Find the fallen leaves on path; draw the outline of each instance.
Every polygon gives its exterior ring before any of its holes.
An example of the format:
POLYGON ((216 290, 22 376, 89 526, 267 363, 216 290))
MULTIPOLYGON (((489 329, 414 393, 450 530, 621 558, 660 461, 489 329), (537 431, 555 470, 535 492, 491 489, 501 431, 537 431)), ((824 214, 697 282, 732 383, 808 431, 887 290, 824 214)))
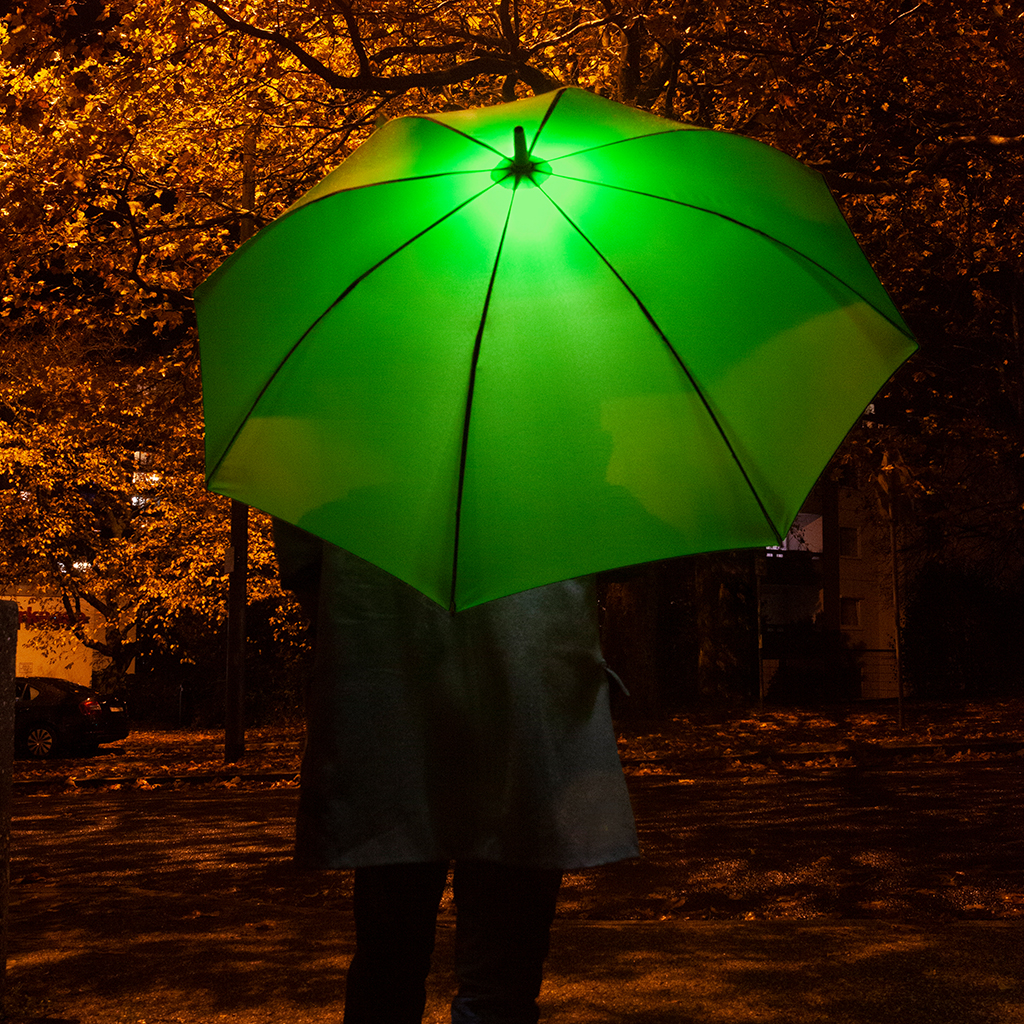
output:
MULTIPOLYGON (((642 723, 620 722, 620 753, 629 775, 681 775, 739 773, 750 779, 770 777, 783 757, 789 766, 848 767, 880 757, 914 756, 913 747, 926 747, 929 759, 971 760, 1021 756, 1014 744, 1024 748, 1024 699, 978 702, 907 702, 901 730, 895 704, 873 705, 853 704, 824 709, 714 709, 680 712, 664 720, 642 723)), ((225 763, 223 731, 135 729, 122 744, 103 747, 93 756, 40 761, 16 760, 14 777, 17 782, 73 788, 81 784, 104 788, 203 785, 288 787, 298 785, 302 745, 302 724, 288 723, 278 727, 247 730, 245 754, 235 763, 225 763)))

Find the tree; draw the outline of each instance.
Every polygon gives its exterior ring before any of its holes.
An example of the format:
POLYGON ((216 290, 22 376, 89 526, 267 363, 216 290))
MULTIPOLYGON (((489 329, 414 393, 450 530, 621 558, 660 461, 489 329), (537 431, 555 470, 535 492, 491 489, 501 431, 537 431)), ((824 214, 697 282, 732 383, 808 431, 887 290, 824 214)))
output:
MULTIPOLYGON (((244 220, 261 228, 366 138, 381 120, 417 109, 455 109, 573 84, 707 127, 738 131, 778 146, 824 173, 878 272, 926 344, 879 404, 900 434, 898 448, 928 497, 919 512, 955 533, 974 493, 986 490, 985 543, 1020 536, 1020 463, 1010 456, 1021 439, 1021 242, 1008 199, 1021 191, 1024 111, 1014 85, 1024 64, 1018 4, 973 5, 949 0, 784 0, 771 4, 738 4, 730 0, 639 0, 358 3, 333 0, 221 3, 216 0, 80 0, 70 3, 18 0, 0 24, 0 79, 6 118, 0 133, 2 319, 7 359, 0 373, 0 441, 6 456, 0 575, 7 582, 28 577, 103 611, 116 641, 141 616, 159 620, 182 608, 220 609, 224 504, 202 491, 200 386, 190 292, 236 246, 244 220), (241 204, 241 158, 247 136, 257 139, 257 196, 252 210, 241 204), (992 467, 971 484, 938 453, 954 451, 968 473, 981 461, 992 467), (141 493, 146 474, 159 474, 157 494, 141 493), (1003 481, 1001 505, 990 494, 992 480, 1003 481)), ((274 592, 265 521, 258 520, 254 557, 257 596, 274 592)), ((878 468, 877 439, 859 438, 846 455, 878 468)))

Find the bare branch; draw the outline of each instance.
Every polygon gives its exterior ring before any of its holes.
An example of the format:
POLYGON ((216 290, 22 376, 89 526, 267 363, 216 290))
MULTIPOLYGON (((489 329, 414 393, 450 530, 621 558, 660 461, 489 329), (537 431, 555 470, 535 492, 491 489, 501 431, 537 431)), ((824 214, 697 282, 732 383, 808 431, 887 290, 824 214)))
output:
POLYGON ((369 60, 361 36, 358 22, 353 13, 350 4, 341 0, 336 0, 337 6, 341 9, 349 34, 350 40, 356 53, 361 74, 372 74, 369 60))
POLYGON ((231 28, 246 35, 279 45, 293 55, 308 70, 319 76, 327 83, 338 89, 350 87, 354 84, 351 78, 339 75, 314 57, 300 46, 280 32, 265 30, 235 18, 214 0, 198 0, 207 8, 231 28))
POLYGON ((943 140, 947 147, 977 145, 981 146, 1004 147, 1024 144, 1024 135, 1013 136, 982 135, 978 136, 964 136, 943 140))
POLYGON ((960 136, 940 140, 940 147, 928 162, 923 169, 926 174, 936 173, 948 159, 956 152, 966 149, 979 149, 991 151, 999 151, 1024 144, 1024 136, 978 135, 980 136, 960 136))
MULTIPOLYGON (((826 171, 822 171, 830 190, 836 194, 845 195, 869 194, 890 195, 895 195, 914 187, 914 183, 910 181, 900 181, 863 179, 831 174, 826 171)), ((815 167, 810 162, 807 166, 815 167)))
POLYGON ((449 85, 487 75, 504 76, 514 74, 537 92, 547 91, 559 85, 537 69, 530 66, 521 59, 492 55, 478 57, 452 67, 432 71, 407 73, 390 76, 379 75, 363 68, 357 75, 342 75, 329 68, 283 33, 262 29, 233 17, 215 0, 198 0, 209 10, 231 28, 244 34, 279 46, 294 56, 307 70, 321 78, 325 83, 338 90, 352 90, 379 94, 383 93, 398 94, 405 90, 419 87, 434 88, 449 85))
POLYGON ((581 23, 568 29, 560 35, 546 38, 525 50, 530 55, 549 47, 557 46, 581 32, 591 29, 603 27, 611 23, 611 18, 604 18, 581 23))
POLYGON ((498 14, 504 40, 510 53, 518 51, 518 37, 512 22, 510 7, 511 0, 500 0, 498 7, 498 14))
POLYGON ((398 56, 413 55, 454 54, 466 49, 466 40, 461 40, 457 42, 443 45, 392 46, 383 48, 375 53, 371 59, 375 62, 398 56))
POLYGON ((738 43, 719 37, 695 34, 685 36, 687 41, 699 42, 718 49, 755 56, 777 57, 789 59, 800 60, 807 57, 817 47, 810 47, 802 51, 786 50, 758 46, 747 43, 738 43))

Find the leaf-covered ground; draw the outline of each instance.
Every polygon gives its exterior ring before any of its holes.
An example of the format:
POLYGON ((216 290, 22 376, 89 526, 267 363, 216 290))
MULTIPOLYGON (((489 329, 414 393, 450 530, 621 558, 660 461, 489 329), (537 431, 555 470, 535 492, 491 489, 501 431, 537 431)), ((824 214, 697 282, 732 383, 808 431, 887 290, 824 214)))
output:
MULTIPOLYGON (((1024 744, 1024 698, 998 701, 951 703, 906 702, 901 722, 896 704, 856 704, 820 709, 722 709, 679 713, 666 720, 647 723, 620 723, 620 751, 628 775, 655 775, 745 773, 769 770, 776 762, 843 765, 870 763, 881 758, 988 759, 1014 755, 1024 744)), ((247 730, 245 755, 234 764, 224 763, 224 733, 218 730, 134 730, 125 742, 104 747, 91 757, 57 758, 47 762, 15 761, 15 782, 64 788, 84 784, 92 787, 226 785, 295 786, 301 758, 302 728, 297 722, 273 727, 247 730)))
MULTIPOLYGON (((801 928, 834 928, 854 942, 841 956, 812 948, 799 969, 830 980, 850 964, 872 964, 865 976, 846 981, 858 1002, 892 952, 877 939, 907 929, 943 950, 962 925, 1018 928, 1024 914, 1024 700, 957 705, 908 705, 902 730, 893 707, 858 705, 840 709, 704 712, 622 729, 622 750, 640 841, 642 857, 565 875, 557 924, 567 935, 591 935, 590 926, 643 925, 615 935, 626 986, 634 986, 638 968, 630 936, 667 936, 677 924, 691 944, 674 962, 674 976, 698 979, 722 970, 729 992, 745 991, 750 979, 737 982, 736 963, 775 982, 801 928), (751 944, 721 960, 715 945, 704 968, 693 958, 719 935, 751 944)), ((124 743, 89 758, 17 763, 11 874, 13 942, 8 973, 15 1006, 68 1019, 126 1024, 163 1020, 197 1024, 215 1019, 312 1024, 336 1011, 351 925, 351 872, 300 872, 291 861, 301 729, 249 730, 246 757, 226 767, 220 731, 137 731, 124 743)), ((1000 1011, 973 1017, 956 1009, 936 1014, 896 1014, 907 1021, 1017 1020, 1000 1011)), ((887 979, 876 1012, 816 1018, 870 1024, 885 1019, 892 986, 887 979)), ((964 959, 980 978, 988 968, 978 931, 964 959)), ((936 955, 931 948, 906 967, 912 977, 931 979, 936 955)), ((643 947, 648 972, 659 979, 667 969, 664 949, 643 947)), ((454 912, 450 891, 442 903, 442 941, 451 934, 454 912)), ((563 976, 575 979, 581 962, 569 958, 563 976)))
POLYGON ((759 758, 765 762, 854 764, 898 757, 961 758, 988 758, 1024 746, 1024 698, 998 701, 951 703, 906 701, 902 713, 894 702, 853 704, 819 709, 773 708, 734 711, 716 710, 678 714, 667 722, 623 730, 619 748, 628 769, 659 772, 704 763, 704 770, 740 769, 743 764, 757 764, 759 758))
MULTIPOLYGON (((816 710, 779 708, 693 711, 660 722, 620 724, 620 751, 632 794, 643 853, 641 860, 571 876, 564 893, 563 912, 572 916, 620 919, 861 918, 995 919, 1024 917, 1024 836, 1018 827, 1024 808, 1024 699, 968 703, 906 703, 901 720, 895 704, 859 704, 816 710)), ((241 789, 295 790, 299 781, 303 728, 296 723, 247 731, 245 756, 225 765, 223 731, 136 729, 124 743, 107 747, 90 757, 15 762, 16 791, 24 797, 155 792, 200 796, 241 789)))

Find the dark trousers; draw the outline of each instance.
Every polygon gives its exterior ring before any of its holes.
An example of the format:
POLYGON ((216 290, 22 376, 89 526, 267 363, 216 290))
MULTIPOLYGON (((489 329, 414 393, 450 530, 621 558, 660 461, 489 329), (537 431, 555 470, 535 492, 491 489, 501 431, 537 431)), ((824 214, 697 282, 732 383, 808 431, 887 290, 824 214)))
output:
MULTIPOLYGON (((536 1024, 540 1013, 536 1005, 561 876, 560 871, 517 868, 481 861, 456 861, 452 886, 457 913, 455 951, 458 992, 452 1004, 452 1024, 536 1024)), ((426 1001, 425 984, 433 952, 438 908, 447 878, 448 863, 427 863, 360 868, 355 871, 354 903, 357 947, 348 972, 344 1024, 420 1024, 426 1001)))

